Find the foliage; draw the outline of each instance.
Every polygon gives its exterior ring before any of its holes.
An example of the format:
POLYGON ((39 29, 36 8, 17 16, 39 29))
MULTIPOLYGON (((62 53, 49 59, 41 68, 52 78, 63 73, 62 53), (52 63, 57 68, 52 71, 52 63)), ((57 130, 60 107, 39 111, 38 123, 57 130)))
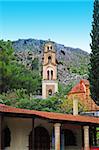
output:
MULTIPOLYGON (((19 89, 8 93, 4 93, 0 95, 0 102, 4 104, 13 106, 19 108, 24 108, 34 110, 38 110, 51 112, 68 113, 73 113, 73 107, 72 100, 67 98, 63 96, 58 93, 55 95, 51 97, 49 97, 46 99, 39 99, 31 97, 31 99, 29 95, 27 95, 25 90, 23 89, 19 89)), ((83 104, 79 103, 79 112, 84 111, 85 111, 85 106, 84 108, 83 104)))
MULTIPOLYGON (((99 131, 99 127, 96 128, 97 133, 96 134, 97 140, 99 141, 99 131)), ((98 141, 98 147, 99 146, 99 142, 98 141)))
POLYGON ((79 67, 72 65, 70 68, 70 73, 74 73, 79 75, 83 75, 88 74, 88 65, 80 64, 80 66, 79 67))
POLYGON ((91 44, 91 51, 92 49, 91 53, 90 66, 91 68, 89 69, 89 73, 90 87, 92 100, 93 98, 95 102, 99 105, 99 0, 95 0, 94 3, 93 19, 92 27, 91 36, 92 41, 91 44))
POLYGON ((38 71, 34 71, 34 70, 32 71, 25 68, 26 67, 20 64, 15 63, 11 65, 13 66, 12 69, 12 75, 11 79, 10 84, 11 89, 22 89, 20 88, 26 89, 27 93, 30 94, 30 93, 34 94, 38 94, 39 91, 41 91, 41 78, 39 74, 38 75, 38 71))
POLYGON ((39 62, 38 64, 39 60, 38 58, 34 58, 34 60, 32 62, 32 70, 39 70, 39 62))
POLYGON ((70 90, 71 90, 74 85, 74 82, 69 83, 71 84, 65 85, 61 83, 59 83, 58 87, 58 91, 61 96, 67 95, 70 90))
MULTIPOLYGON (((62 113, 66 113, 70 114, 71 113, 72 115, 73 111, 73 99, 70 99, 66 97, 67 98, 64 98, 61 105, 60 104, 61 110, 62 113)), ((79 113, 87 111, 86 105, 85 107, 84 104, 81 103, 81 100, 80 102, 78 98, 78 109, 79 113)))
POLYGON ((4 42, 2 39, 0 42, 0 92, 3 93, 1 92, 6 92, 9 88, 9 81, 11 74, 11 69, 10 60, 13 59, 13 49, 10 41, 4 42))
POLYGON ((37 61, 36 59, 32 64, 36 67, 32 71, 27 69, 24 65, 20 64, 17 62, 15 57, 14 56, 12 45, 10 41, 4 42, 6 41, 1 40, 0 43, 0 93, 7 92, 16 89, 20 89, 22 88, 26 90, 28 94, 32 93, 33 94, 39 94, 41 91, 41 76, 39 75, 39 71, 37 65, 35 64, 37 61))
POLYGON ((58 101, 57 98, 55 96, 44 100, 42 99, 30 98, 29 95, 26 94, 26 90, 25 92, 22 88, 21 90, 19 89, 17 90, 16 90, 12 92, 8 93, 4 93, 0 95, 0 102, 2 99, 2 103, 8 105, 9 105, 20 108, 32 109, 36 110, 49 111, 59 112, 58 107, 60 103, 59 99, 58 101))

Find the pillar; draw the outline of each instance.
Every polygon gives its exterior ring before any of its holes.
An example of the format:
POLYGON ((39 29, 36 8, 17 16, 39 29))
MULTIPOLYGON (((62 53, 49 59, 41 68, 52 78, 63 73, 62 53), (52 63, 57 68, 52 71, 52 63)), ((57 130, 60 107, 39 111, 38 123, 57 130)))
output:
POLYGON ((74 98, 73 101, 73 115, 78 115, 78 99, 74 98))
POLYGON ((89 150, 89 146, 90 148, 89 143, 89 126, 85 126, 83 127, 84 131, 84 150, 89 150))
POLYGON ((55 150, 60 150, 60 128, 61 124, 59 123, 55 123, 54 125, 55 131, 54 129, 55 133, 55 150))

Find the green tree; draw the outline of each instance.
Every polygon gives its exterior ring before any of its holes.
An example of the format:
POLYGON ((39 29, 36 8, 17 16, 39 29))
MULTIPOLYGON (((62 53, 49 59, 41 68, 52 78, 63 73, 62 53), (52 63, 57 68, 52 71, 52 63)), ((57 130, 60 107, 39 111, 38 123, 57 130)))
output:
POLYGON ((9 41, 6 42, 2 40, 0 40, 0 93, 5 92, 9 89, 9 81, 11 73, 11 65, 10 64, 12 58, 13 60, 13 50, 11 42, 9 41))
POLYGON ((94 3, 93 19, 92 27, 91 36, 92 41, 91 44, 91 51, 92 49, 91 54, 90 65, 89 74, 90 88, 91 92, 91 96, 95 102, 99 105, 99 0, 95 0, 94 3))
POLYGON ((41 91, 41 76, 39 75, 39 71, 36 65, 37 60, 34 61, 35 70, 34 68, 32 71, 28 69, 23 65, 18 63, 14 55, 14 51, 12 47, 12 43, 9 41, 6 42, 2 40, 0 42, 0 93, 7 92, 16 89, 25 89, 28 94, 32 93, 33 94, 39 94, 41 91))
POLYGON ((58 88, 58 95, 61 96, 66 96, 75 84, 75 82, 72 82, 67 85, 61 84, 63 83, 59 83, 58 88))
MULTIPOLYGON (((22 89, 19 89, 5 93, 0 94, 0 103, 1 103, 12 106, 19 108, 23 108, 33 110, 38 110, 50 112, 55 112, 72 114, 73 112, 73 101, 72 99, 68 99, 66 96, 60 95, 58 92, 56 95, 49 97, 46 99, 39 99, 31 97, 29 97, 29 96, 26 92, 26 90, 22 89)), ((78 108, 79 106, 79 112, 85 111, 87 110, 86 106, 84 106, 79 100, 78 108)))
POLYGON ((32 70, 39 70, 39 61, 38 57, 37 58, 33 58, 35 59, 32 61, 32 70))
POLYGON ((13 89, 22 89, 20 88, 26 89, 26 91, 29 95, 30 93, 35 94, 39 94, 41 91, 41 76, 40 76, 38 71, 34 70, 32 71, 25 68, 26 67, 22 65, 15 62, 11 65, 13 66, 11 72, 12 70, 11 79, 11 80, 9 84, 10 84, 10 88, 13 89))

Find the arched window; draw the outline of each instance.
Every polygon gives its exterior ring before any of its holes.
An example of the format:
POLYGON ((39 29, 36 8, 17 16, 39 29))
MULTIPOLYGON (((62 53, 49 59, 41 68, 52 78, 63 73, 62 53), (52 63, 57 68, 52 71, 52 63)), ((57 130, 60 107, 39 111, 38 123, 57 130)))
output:
POLYGON ((8 127, 6 127, 3 132, 4 139, 3 144, 4 142, 4 148, 9 147, 10 147, 11 137, 11 133, 8 127))
POLYGON ((53 70, 51 70, 51 81, 53 78, 53 70))
POLYGON ((47 50, 49 50, 49 46, 47 46, 47 50))
POLYGON ((53 90, 49 89, 48 94, 50 97, 52 95, 52 91, 53 90))
POLYGON ((64 142, 65 146, 76 146, 76 138, 74 134, 71 130, 65 129, 64 131, 63 129, 64 135, 64 142))
POLYGON ((48 59, 48 63, 51 63, 51 56, 49 56, 48 59))
POLYGON ((47 80, 49 80, 49 69, 47 72, 47 80))
POLYGON ((50 50, 52 50, 52 46, 50 46, 50 50))

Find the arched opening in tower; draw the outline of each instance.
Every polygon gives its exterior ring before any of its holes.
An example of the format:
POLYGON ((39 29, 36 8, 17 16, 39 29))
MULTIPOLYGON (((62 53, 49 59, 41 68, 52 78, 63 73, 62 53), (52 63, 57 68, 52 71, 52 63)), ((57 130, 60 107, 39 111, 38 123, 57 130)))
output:
POLYGON ((47 80, 49 80, 49 69, 47 72, 47 80))
POLYGON ((52 46, 50 46, 50 50, 52 50, 52 46))
POLYGON ((49 89, 48 94, 50 97, 52 95, 52 91, 53 90, 49 89))
POLYGON ((53 80, 53 70, 51 70, 51 80, 53 80))
POLYGON ((47 46, 47 50, 49 50, 49 46, 47 46))

